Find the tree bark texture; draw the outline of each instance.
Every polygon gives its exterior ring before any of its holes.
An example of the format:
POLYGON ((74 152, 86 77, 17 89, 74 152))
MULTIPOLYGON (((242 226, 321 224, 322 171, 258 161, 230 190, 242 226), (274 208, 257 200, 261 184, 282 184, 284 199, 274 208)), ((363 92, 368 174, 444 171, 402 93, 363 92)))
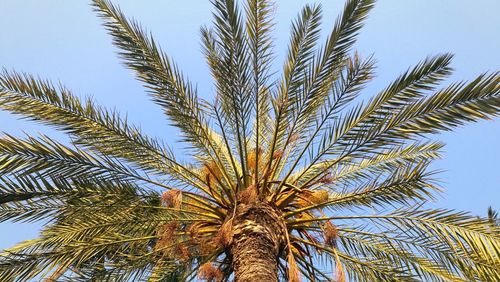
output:
POLYGON ((247 205, 242 204, 238 205, 233 223, 233 239, 231 247, 232 264, 234 272, 235 282, 278 282, 278 257, 283 245, 283 240, 284 222, 280 215, 270 205, 263 203, 254 203, 247 205))

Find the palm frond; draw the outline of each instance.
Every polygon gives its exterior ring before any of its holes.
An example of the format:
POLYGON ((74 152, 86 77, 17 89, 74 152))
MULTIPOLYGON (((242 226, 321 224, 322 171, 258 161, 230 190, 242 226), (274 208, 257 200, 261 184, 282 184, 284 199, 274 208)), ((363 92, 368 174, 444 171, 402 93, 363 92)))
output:
POLYGON ((427 133, 437 133, 463 124, 492 116, 496 116, 500 105, 500 91, 498 86, 499 76, 496 72, 489 75, 481 75, 468 84, 462 83, 455 84, 428 97, 415 100, 391 114, 385 117, 383 121, 362 133, 363 137, 359 139, 350 146, 346 153, 342 153, 343 156, 351 155, 356 152, 363 153, 369 153, 388 144, 398 144, 410 138, 415 138, 427 133))
POLYGON ((411 281, 411 275, 405 273, 402 269, 398 269, 394 266, 386 266, 382 261, 376 260, 365 260, 354 257, 335 249, 312 241, 294 237, 293 240, 312 247, 316 248, 318 251, 327 253, 330 257, 338 257, 340 262, 346 267, 349 278, 358 281, 393 281, 399 279, 407 280, 411 281))
MULTIPOLYGON (((359 94, 365 83, 372 79, 374 62, 371 58, 362 61, 357 54, 353 58, 349 58, 343 70, 340 74, 338 79, 335 81, 327 100, 324 105, 324 108, 317 119, 316 124, 312 130, 312 134, 308 135, 305 143, 301 149, 299 145, 293 147, 299 147, 299 153, 295 156, 295 160, 289 168, 288 166, 288 173, 283 178, 284 183, 292 174, 306 152, 314 149, 314 142, 318 134, 323 130, 325 125, 347 104, 354 99, 359 94)), ((306 179, 306 176, 302 174, 301 179, 306 179)))
POLYGON ((355 244, 341 244, 346 248, 352 248, 356 249, 360 247, 362 253, 364 248, 374 248, 392 256, 391 253, 409 268, 416 272, 421 277, 434 281, 438 281, 457 280, 461 281, 480 280, 486 280, 499 275, 494 273, 495 266, 486 264, 476 259, 471 259, 468 254, 458 255, 461 251, 449 247, 448 243, 443 243, 441 239, 429 236, 418 238, 411 238, 411 235, 402 235, 396 230, 384 230, 378 233, 358 227, 357 229, 341 229, 340 237, 352 242, 355 244))
POLYGON ((43 178, 60 178, 69 179, 77 177, 80 178, 85 178, 118 179, 128 180, 137 179, 148 179, 144 176, 139 175, 136 171, 113 159, 102 155, 97 155, 86 152, 76 147, 71 148, 53 140, 48 137, 43 135, 38 138, 30 137, 22 139, 6 134, 4 138, 0 138, 0 174, 6 173, 20 175, 37 174, 43 178))
MULTIPOLYGON (((250 65, 250 55, 248 51, 248 36, 245 31, 243 18, 238 8, 237 1, 231 0, 215 0, 211 2, 216 10, 213 14, 215 30, 214 31, 214 39, 217 52, 215 53, 214 62, 216 69, 212 68, 212 74, 216 74, 217 98, 220 105, 220 111, 221 119, 225 121, 224 125, 235 139, 237 154, 244 172, 248 171, 246 161, 248 151, 247 145, 250 126, 249 122, 253 106, 252 101, 252 95, 247 95, 247 93, 251 93, 252 85, 250 65)), ((245 174, 242 181, 246 184, 247 180, 245 174)))
POLYGON ((284 144, 288 127, 288 121, 291 114, 291 107, 294 103, 302 85, 306 79, 308 71, 306 70, 312 65, 314 56, 315 44, 319 36, 319 27, 321 20, 321 5, 315 6, 305 6, 299 16, 292 24, 292 33, 288 49, 286 61, 283 68, 283 76, 278 84, 277 96, 274 100, 273 106, 274 110, 274 118, 272 131, 273 135, 267 158, 267 171, 271 170, 274 155, 276 151, 282 151, 284 144))
POLYGON ((331 193, 328 200, 320 203, 314 204, 295 210, 288 212, 286 216, 290 216, 307 211, 328 207, 337 210, 341 208, 353 209, 360 207, 371 208, 404 205, 408 205, 411 203, 423 201, 432 197, 442 190, 432 183, 431 173, 427 171, 428 162, 421 162, 414 164, 407 164, 391 172, 391 174, 385 177, 381 175, 364 185, 360 185, 352 191, 345 189, 346 191, 331 193))
POLYGON ((46 124, 53 125, 71 134, 75 143, 95 149, 105 154, 125 159, 139 166, 147 171, 151 171, 176 174, 175 171, 190 174, 188 170, 176 162, 170 150, 159 141, 145 136, 137 126, 130 125, 127 120, 115 112, 106 110, 96 105, 90 100, 83 102, 64 88, 57 89, 48 82, 26 75, 4 71, 0 78, 0 107, 9 111, 46 124))
MULTIPOLYGON (((356 0, 346 2, 343 13, 336 23, 330 35, 324 48, 317 61, 308 71, 307 80, 303 82, 303 87, 298 95, 293 101, 294 102, 289 119, 289 125, 287 134, 281 150, 285 151, 287 147, 296 136, 305 138, 304 131, 312 124, 315 119, 316 115, 328 96, 328 93, 334 82, 338 77, 346 57, 355 41, 357 33, 363 25, 363 21, 366 17, 369 11, 373 6, 373 1, 369 0, 364 1, 356 0)), ((287 159, 283 158, 277 162, 287 159)))
POLYGON ((388 240, 372 240, 367 236, 340 235, 340 240, 344 249, 352 256, 361 257, 383 261, 388 264, 394 265, 406 272, 415 272, 420 278, 424 278, 428 281, 466 281, 455 274, 455 269, 451 268, 446 268, 440 260, 438 264, 431 260, 417 256, 410 252, 392 243, 388 240))
POLYGON ((412 103, 421 98, 425 91, 429 91, 433 89, 436 84, 449 74, 451 70, 449 66, 452 56, 448 54, 444 54, 439 56, 428 58, 396 79, 387 89, 383 91, 371 100, 368 105, 364 107, 360 106, 354 108, 342 116, 329 130, 325 132, 317 152, 312 159, 309 166, 312 166, 324 157, 336 155, 339 161, 347 157, 354 157, 367 153, 373 153, 373 147, 378 148, 384 148, 384 145, 390 144, 395 145, 400 144, 401 140, 392 139, 392 144, 385 140, 377 140, 380 142, 374 142, 376 136, 379 130, 385 126, 390 118, 396 113, 401 111, 404 106, 412 103))
POLYGON ((318 110, 324 102, 334 82, 338 77, 344 61, 352 47, 359 32, 368 13, 373 6, 373 1, 367 0, 353 0, 346 3, 343 13, 337 21, 317 61, 312 68, 310 76, 304 86, 305 89, 301 92, 295 102, 291 123, 286 144, 289 142, 294 133, 301 135, 304 128, 313 121, 318 110))
POLYGON ((227 185, 231 187, 226 170, 222 168, 223 158, 213 140, 206 113, 198 98, 195 87, 188 81, 184 77, 177 67, 170 60, 140 26, 134 21, 129 22, 120 10, 105 0, 94 0, 94 7, 105 21, 105 26, 113 37, 113 42, 120 50, 120 56, 124 59, 127 66, 136 72, 138 79, 142 81, 150 91, 155 102, 160 105, 173 123, 177 127, 183 132, 185 140, 200 152, 208 156, 217 163, 224 176, 227 185))
MULTIPOLYGON (((16 176, 10 177, 2 176, 0 188, 2 201, 0 207, 2 221, 7 220, 37 220, 44 219, 49 216, 53 217, 64 208, 65 201, 77 197, 83 197, 86 195, 99 192, 103 195, 108 195, 111 197, 121 193, 123 195, 137 195, 138 191, 130 186, 122 185, 117 181, 113 186, 107 182, 95 182, 102 184, 84 185, 78 185, 74 181, 62 179, 49 179, 28 175, 26 176, 16 176)), ((92 181, 89 178, 85 181, 92 181)))
MULTIPOLYGON (((215 121, 221 132, 221 138, 224 142, 218 147, 223 149, 229 156, 225 158, 230 161, 231 166, 234 176, 237 180, 238 186, 242 187, 241 181, 244 171, 239 162, 233 154, 233 150, 232 145, 234 141, 231 134, 232 133, 227 123, 220 100, 216 100, 216 102, 212 109, 215 121)), ((225 90, 224 77, 228 74, 224 74, 224 69, 220 57, 215 36, 213 31, 203 26, 201 33, 205 56, 206 59, 217 86, 220 92, 225 90)), ((237 147, 235 151, 240 151, 237 147)))
MULTIPOLYGON (((406 273, 415 273, 419 277, 437 281, 457 280, 461 281, 480 280, 487 280, 498 276, 497 270, 499 260, 498 241, 495 234, 496 230, 492 230, 487 221, 476 218, 464 213, 456 213, 445 210, 420 210, 416 209, 402 209, 386 215, 366 215, 338 216, 312 219, 312 221, 326 221, 333 220, 342 227, 346 219, 348 226, 355 226, 354 221, 370 221, 374 223, 375 232, 371 230, 363 231, 362 227, 339 229, 340 235, 339 248, 343 249, 354 257, 365 257, 366 259, 392 265, 402 270, 406 273)), ((319 247, 318 243, 308 242, 307 244, 319 247)))
POLYGON ((388 135, 394 134, 398 138, 406 138, 428 133, 437 133, 441 131, 451 130, 454 127, 462 125, 466 122, 470 122, 498 115, 498 111, 500 107, 500 89, 499 85, 500 77, 499 73, 493 73, 480 75, 470 83, 457 83, 429 97, 421 99, 407 106, 399 115, 395 115, 387 124, 384 129, 388 135))
MULTIPOLYGON (((273 10, 272 3, 267 0, 249 0, 246 6, 246 13, 247 17, 246 28, 248 36, 248 45, 251 55, 250 61, 252 62, 252 76, 253 80, 252 87, 252 93, 254 97, 255 117, 255 151, 259 151, 260 142, 266 139, 268 123, 267 115, 270 109, 270 94, 266 85, 270 75, 269 70, 271 66, 272 52, 271 36, 270 32, 272 31, 273 25, 271 18, 273 10)), ((257 184, 259 177, 259 169, 255 169, 255 181, 257 184)), ((259 158, 256 158, 255 168, 259 168, 259 158)))
MULTIPOLYGON (((445 145, 439 142, 427 142, 423 143, 416 143, 405 146, 397 146, 377 153, 372 156, 367 156, 358 161, 351 161, 337 162, 337 164, 330 168, 331 174, 331 186, 344 186, 360 184, 367 181, 373 180, 382 174, 390 173, 402 166, 409 163, 417 163, 426 160, 433 160, 440 157, 440 151, 445 145)), ((290 177, 290 181, 299 185, 308 181, 320 171, 324 171, 324 167, 329 167, 332 162, 336 162, 335 158, 334 160, 320 162, 310 168, 306 171, 302 170, 298 171, 290 177)))
MULTIPOLYGON (((37 197, 24 202, 9 202, 15 204, 19 203, 28 211, 31 206, 44 203, 57 211, 52 216, 52 224, 42 230, 40 237, 36 242, 28 242, 7 250, 3 254, 0 265, 4 264, 4 268, 0 267, 2 277, 32 278, 38 275, 45 275, 56 266, 68 269, 72 267, 79 268, 82 264, 89 263, 99 258, 104 259, 107 268, 114 267, 121 271, 123 275, 134 273, 136 265, 130 263, 127 268, 121 265, 123 259, 127 259, 128 263, 138 260, 142 260, 142 268, 152 264, 154 259, 162 253, 152 248, 162 235, 158 231, 158 226, 174 222, 191 223, 199 221, 205 221, 212 216, 199 212, 163 207, 159 205, 158 195, 140 191, 137 187, 128 187, 124 184, 114 183, 73 183, 69 189, 58 182, 41 184, 36 187, 28 186, 34 181, 11 188, 37 189, 37 197), (33 270, 27 269, 26 264, 37 266, 33 270), (43 269, 47 273, 41 274, 38 269, 43 269), (15 263, 14 267, 9 265, 15 263)), ((26 218, 30 215, 23 212, 22 217, 26 218)))

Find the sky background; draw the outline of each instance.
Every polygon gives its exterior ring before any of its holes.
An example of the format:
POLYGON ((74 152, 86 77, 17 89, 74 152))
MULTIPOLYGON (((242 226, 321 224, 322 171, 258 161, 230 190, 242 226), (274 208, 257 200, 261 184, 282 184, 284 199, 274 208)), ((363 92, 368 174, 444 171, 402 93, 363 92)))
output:
MULTIPOLYGON (((0 0, 0 67, 33 74, 61 83, 82 97, 91 96, 102 105, 127 113, 131 122, 138 124, 151 136, 162 137, 176 149, 182 148, 176 141, 178 133, 171 127, 159 108, 148 98, 143 87, 134 79, 133 74, 122 66, 107 34, 87 1, 47 0, 0 0)), ((364 57, 373 54, 377 61, 377 76, 362 95, 368 97, 380 91, 400 73, 429 55, 450 52, 455 54, 453 67, 457 70, 448 82, 460 80, 471 80, 482 72, 500 69, 500 2, 496 0, 404 0, 380 0, 372 11, 355 47, 364 57)), ((460 127, 453 132, 431 137, 446 142, 442 160, 436 161, 433 167, 443 171, 437 176, 447 192, 432 205, 471 212, 478 215, 485 215, 488 206, 500 208, 500 118, 460 127)), ((175 1, 143 0, 114 0, 127 15, 137 19, 154 34, 156 40, 198 87, 200 96, 210 100, 214 93, 214 88, 201 51, 198 27, 210 24, 211 6, 208 0, 175 1)), ((282 1, 277 1, 275 16, 275 71, 280 70, 286 51, 291 21, 305 3, 323 3, 323 34, 325 39, 342 7, 344 1, 282 1)), ((19 136, 42 133, 63 141, 65 136, 49 128, 26 122, 4 112, 0 112, 0 131, 19 136)), ((0 223, 0 250, 26 239, 35 237, 41 225, 36 224, 15 223, 0 223)))

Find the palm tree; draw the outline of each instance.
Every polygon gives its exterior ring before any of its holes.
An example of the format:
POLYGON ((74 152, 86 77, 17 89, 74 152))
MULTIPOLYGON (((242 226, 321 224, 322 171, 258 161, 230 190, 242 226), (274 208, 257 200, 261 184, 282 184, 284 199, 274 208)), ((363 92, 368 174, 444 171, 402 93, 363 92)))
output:
POLYGON ((38 238, 26 241, 4 251, 0 257, 0 281, 25 281, 31 279, 50 281, 184 281, 198 278, 210 281, 302 281, 345 281, 347 277, 353 281, 500 281, 500 230, 488 221, 463 212, 441 209, 425 209, 424 204, 442 190, 435 183, 429 164, 438 157, 443 144, 426 139, 428 135, 452 129, 464 123, 498 115, 500 107, 499 72, 482 74, 470 82, 459 82, 438 90, 438 84, 451 73, 449 53, 430 57, 406 71, 368 101, 358 98, 364 87, 373 77, 374 59, 362 57, 352 50, 356 37, 373 4, 373 0, 349 0, 325 43, 318 48, 321 6, 305 6, 293 23, 286 61, 279 76, 269 71, 272 57, 272 3, 266 0, 248 0, 242 13, 235 0, 214 0, 214 27, 201 29, 204 52, 216 86, 216 97, 213 103, 200 99, 194 86, 137 22, 127 20, 120 10, 105 0, 94 0, 93 4, 126 64, 147 88, 154 101, 161 106, 173 125, 180 129, 192 160, 178 159, 161 140, 148 137, 118 113, 74 96, 69 90, 33 76, 5 71, 0 76, 0 107, 28 119, 53 126, 69 134, 72 145, 65 145, 46 136, 19 138, 5 134, 0 140, 0 219, 26 222, 43 221, 45 225, 38 238))

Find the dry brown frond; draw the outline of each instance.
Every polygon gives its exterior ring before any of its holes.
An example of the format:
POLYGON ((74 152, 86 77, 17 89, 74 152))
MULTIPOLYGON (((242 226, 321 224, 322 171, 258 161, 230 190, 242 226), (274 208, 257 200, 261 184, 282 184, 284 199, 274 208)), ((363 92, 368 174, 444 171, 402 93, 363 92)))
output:
MULTIPOLYGON (((315 215, 309 212, 303 212, 301 213, 296 215, 296 218, 301 220, 308 221, 306 220, 311 220, 315 218, 315 215)), ((314 222, 310 221, 312 222, 303 222, 302 225, 305 226, 310 226, 314 225, 314 222)))
POLYGON ((179 227, 179 224, 176 222, 170 222, 161 226, 160 226, 157 232, 159 239, 156 243, 155 248, 155 250, 161 250, 164 255, 170 256, 175 242, 175 234, 179 227))
MULTIPOLYGON (((319 244, 319 242, 317 238, 311 233, 306 230, 302 230, 301 232, 307 239, 315 244, 319 244)), ((319 249, 317 249, 318 253, 319 253, 323 252, 319 249)))
POLYGON ((239 192, 238 191, 237 199, 239 203, 248 204, 256 202, 258 199, 258 193, 257 188, 255 185, 251 185, 246 188, 239 192))
MULTIPOLYGON (((279 195, 276 199, 275 202, 277 206, 283 205, 284 200, 293 192, 289 190, 282 190, 279 195)), ((273 199, 273 195, 272 195, 268 198, 269 200, 273 199)))
POLYGON ((218 181, 220 181, 222 174, 217 164, 213 161, 209 162, 204 163, 201 173, 202 179, 205 180, 208 185, 213 188, 213 187, 217 186, 218 181))
POLYGON ((217 235, 218 231, 215 226, 209 225, 206 223, 197 222, 192 224, 186 228, 186 233, 189 238, 189 244, 191 247, 195 247, 195 251, 202 256, 206 256, 212 254, 217 248, 220 244, 218 241, 217 235))
POLYGON ((188 197, 183 197, 183 203, 185 204, 184 209, 189 209, 189 211, 198 212, 205 212, 207 211, 199 207, 200 206, 197 201, 194 200, 188 197))
POLYGON ((335 277, 334 281, 337 282, 345 282, 346 280, 345 274, 343 268, 343 266, 337 256, 336 259, 336 266, 335 277))
POLYGON ((336 248, 337 244, 338 231, 335 225, 329 221, 323 225, 323 235, 325 243, 325 244, 336 248))
POLYGON ((219 245, 219 243, 217 242, 215 242, 217 238, 216 235, 215 237, 205 238, 200 239, 199 242, 199 252, 201 256, 207 256, 213 254, 217 249, 219 245))
POLYGON ((164 191, 161 197, 161 202, 167 207, 176 208, 180 208, 182 204, 182 191, 174 189, 172 190, 164 191))
POLYGON ((294 257, 292 253, 290 252, 288 255, 288 260, 287 258, 288 264, 288 276, 289 282, 301 282, 301 279, 299 270, 296 262, 294 257))
POLYGON ((186 244, 177 244, 175 248, 175 252, 174 254, 176 258, 183 261, 187 261, 191 256, 190 250, 186 244))
POLYGON ((223 275, 222 271, 209 262, 205 263, 205 264, 201 265, 198 271, 198 278, 203 279, 210 282, 221 282, 223 279, 223 275))
POLYGON ((186 229, 186 233, 190 238, 194 240, 198 237, 200 236, 200 228, 201 228, 203 223, 199 222, 197 222, 190 224, 186 229))
POLYGON ((295 133, 291 135, 289 139, 289 142, 292 143, 298 140, 300 137, 297 133, 295 133))
POLYGON ((215 238, 216 243, 221 246, 226 247, 227 247, 232 243, 233 235, 233 219, 231 218, 223 223, 220 228, 215 238))
POLYGON ((303 212, 297 215, 298 220, 299 219, 304 220, 309 220, 314 218, 314 215, 308 212, 303 212))
POLYGON ((179 226, 178 222, 173 221, 175 222, 170 222, 165 224, 161 226, 158 232, 161 239, 165 240, 169 240, 173 239, 177 230, 179 226))
POLYGON ((271 167, 266 167, 263 172, 262 174, 262 178, 265 179, 269 179, 269 177, 271 174, 272 169, 269 168, 271 167))

